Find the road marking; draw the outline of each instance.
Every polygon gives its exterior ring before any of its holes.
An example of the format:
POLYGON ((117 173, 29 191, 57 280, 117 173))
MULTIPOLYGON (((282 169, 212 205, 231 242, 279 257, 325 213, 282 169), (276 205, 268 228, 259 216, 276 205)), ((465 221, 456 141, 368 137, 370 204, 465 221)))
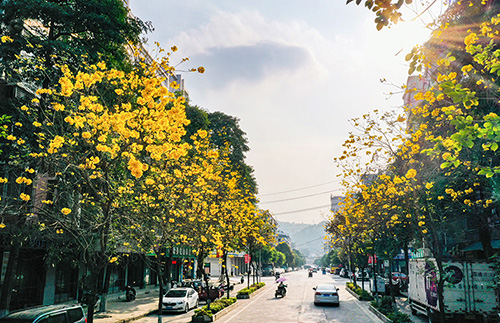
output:
MULTIPOLYGON (((228 323, 229 322, 235 317, 245 310, 246 309, 256 301, 262 297, 267 294, 268 291, 265 291, 261 293, 262 294, 254 298, 249 299, 251 300, 247 305, 237 312, 231 316, 226 320, 224 322, 228 323)), ((273 289, 268 289, 271 290, 273 289)))

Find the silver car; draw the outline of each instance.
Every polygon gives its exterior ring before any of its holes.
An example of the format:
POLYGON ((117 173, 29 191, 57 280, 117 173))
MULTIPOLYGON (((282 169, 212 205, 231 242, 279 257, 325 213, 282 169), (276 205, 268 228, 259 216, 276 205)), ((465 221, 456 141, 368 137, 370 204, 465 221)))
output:
POLYGON ((339 301, 338 288, 337 288, 332 284, 320 284, 313 288, 315 290, 314 301, 314 305, 325 304, 332 304, 336 306, 339 306, 339 301))
POLYGON ((198 307, 199 296, 197 292, 193 288, 187 287, 171 288, 164 296, 162 300, 163 305, 165 311, 182 311, 187 313, 190 309, 198 307))

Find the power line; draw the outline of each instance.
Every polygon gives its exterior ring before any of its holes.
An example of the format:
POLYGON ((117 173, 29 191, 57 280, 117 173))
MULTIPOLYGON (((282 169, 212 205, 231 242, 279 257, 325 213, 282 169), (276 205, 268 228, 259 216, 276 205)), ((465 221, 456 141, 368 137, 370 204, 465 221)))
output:
POLYGON ((273 215, 280 215, 285 214, 298 213, 300 212, 312 210, 319 209, 332 206, 329 204, 325 205, 311 208, 297 210, 285 212, 277 213, 273 213, 273 215))
POLYGON ((296 245, 293 246, 296 247, 304 245, 318 240, 323 239, 324 239, 324 235, 323 237, 320 237, 306 242, 296 245))
POLYGON ((333 189, 335 190, 331 190, 314 194, 301 196, 297 197, 284 199, 271 201, 263 202, 259 202, 259 204, 263 204, 274 203, 278 202, 287 201, 304 198, 311 197, 327 193, 330 193, 334 191, 339 191, 342 189, 333 189))
POLYGON ((285 191, 280 192, 258 195, 262 197, 264 196, 268 196, 281 194, 291 192, 307 189, 312 188, 329 184, 338 182, 341 180, 334 180, 336 181, 332 181, 324 183, 311 186, 301 188, 285 191))

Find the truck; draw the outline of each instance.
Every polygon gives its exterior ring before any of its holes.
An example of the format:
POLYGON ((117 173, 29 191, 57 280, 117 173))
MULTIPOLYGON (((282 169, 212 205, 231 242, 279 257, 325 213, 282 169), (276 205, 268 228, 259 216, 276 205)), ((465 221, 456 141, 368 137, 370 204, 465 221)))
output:
POLYGON ((494 265, 488 262, 474 261, 449 261, 443 262, 444 276, 444 289, 443 293, 444 303, 444 310, 439 307, 437 288, 439 275, 435 259, 431 258, 409 260, 409 276, 408 297, 412 314, 420 313, 428 317, 429 322, 439 322, 439 314, 442 309, 447 318, 459 321, 482 322, 498 322, 498 298, 496 287, 494 265))
POLYGON ((262 267, 262 276, 273 276, 275 274, 274 265, 275 264, 269 263, 263 263, 261 269, 262 267))

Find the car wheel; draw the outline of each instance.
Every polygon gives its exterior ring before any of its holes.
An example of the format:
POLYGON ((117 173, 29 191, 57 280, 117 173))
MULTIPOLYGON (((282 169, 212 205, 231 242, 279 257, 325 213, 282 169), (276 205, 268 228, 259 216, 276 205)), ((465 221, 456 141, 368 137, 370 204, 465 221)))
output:
POLYGON ((186 313, 190 312, 189 311, 189 303, 186 303, 184 311, 186 313))
POLYGON ((195 307, 193 308, 198 308, 199 303, 198 299, 195 304, 195 307))

